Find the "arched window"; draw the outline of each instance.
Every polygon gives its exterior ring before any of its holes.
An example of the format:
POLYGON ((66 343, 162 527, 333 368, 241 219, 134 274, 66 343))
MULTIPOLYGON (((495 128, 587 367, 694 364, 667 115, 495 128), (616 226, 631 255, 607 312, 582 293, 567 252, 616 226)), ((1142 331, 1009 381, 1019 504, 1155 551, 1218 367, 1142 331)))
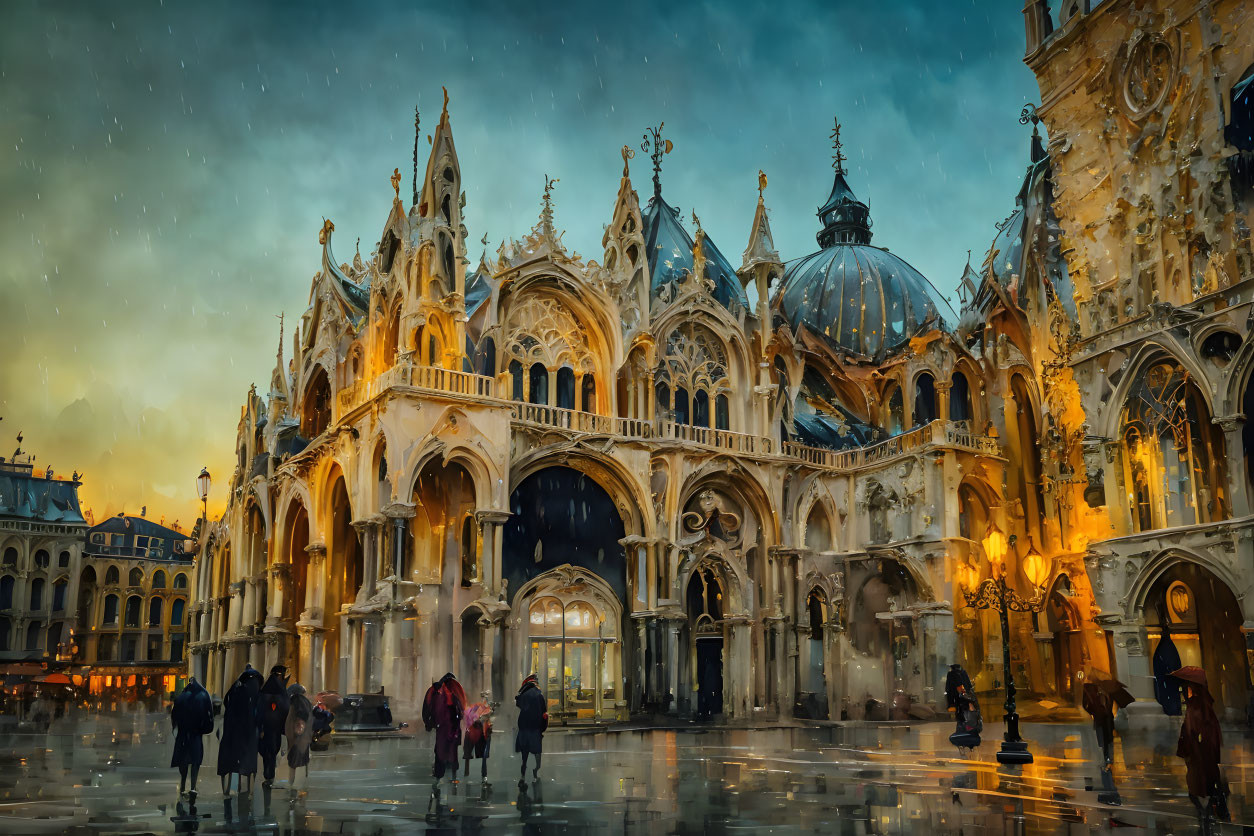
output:
POLYGON ((306 389, 302 405, 300 435, 307 439, 313 439, 322 434, 329 425, 331 418, 331 403, 332 395, 329 380, 325 370, 319 365, 310 384, 306 389))
POLYGON ((184 612, 186 604, 185 599, 177 598, 172 602, 171 611, 171 626, 181 626, 183 623, 184 612))
POLYGON ((1133 386, 1123 411, 1124 478, 1133 530, 1141 531, 1211 522, 1227 518, 1225 455, 1223 435, 1213 422, 1201 391, 1185 368, 1173 360, 1166 359, 1149 365, 1133 386))
POLYGON ((949 421, 970 421, 974 419, 970 391, 966 377, 962 372, 956 372, 952 375, 951 382, 949 412, 949 421))
POLYGON ((105 597, 104 601, 103 624, 107 626, 116 626, 118 621, 118 612, 119 600, 117 595, 111 594, 105 597))
POLYGON ((69 551, 60 551, 58 558, 58 567, 63 568, 69 567, 71 560, 71 555, 69 551))
POLYGON ((43 627, 41 623, 37 622, 33 622, 28 626, 25 647, 25 651, 39 651, 41 647, 43 635, 43 627))
POLYGON ((655 397, 657 409, 660 417, 664 420, 672 420, 670 413, 671 408, 670 387, 663 381, 658 381, 655 385, 655 397))
POLYGON ((42 610, 45 581, 41 578, 35 578, 31 581, 30 588, 30 610, 35 611, 42 610))
POLYGON ((596 383, 595 376, 590 373, 585 373, 582 379, 581 384, 582 389, 581 396, 581 410, 590 413, 597 412, 596 393, 596 383))
POLYGON ((163 600, 159 597, 154 597, 150 602, 148 627, 160 627, 162 624, 163 608, 163 600))
POLYGON ((536 404, 548 404, 549 400, 548 391, 548 369, 542 364, 537 362, 532 364, 529 370, 529 402, 536 404))
POLYGON ((120 582, 120 572, 117 566, 111 566, 106 570, 105 579, 105 585, 112 585, 117 586, 120 582))
POLYGON ((10 547, 4 550, 3 565, 8 566, 16 567, 18 560, 18 552, 16 548, 10 547))
POLYGON ((921 427, 937 418, 935 384, 933 376, 929 373, 925 372, 918 375, 915 386, 915 396, 913 416, 913 427, 921 427))
POLYGON ((716 398, 715 415, 716 429, 723 430, 729 430, 730 426, 729 417, 729 403, 727 395, 720 393, 716 398))
POLYGON ((888 409, 885 424, 885 428, 890 436, 900 434, 905 427, 904 404, 901 388, 893 383, 886 399, 888 409))
POLYGON ((827 605, 826 596, 820 588, 814 587, 810 592, 807 599, 807 610, 811 640, 818 641, 823 640, 823 626, 827 619, 827 605))
POLYGON ((141 586, 143 582, 143 573, 141 569, 137 568, 133 568, 129 574, 128 584, 131 586, 141 586))
POLYGON ((522 363, 515 359, 511 361, 508 368, 512 381, 512 398, 516 401, 524 401, 524 377, 522 363))
POLYGON ((153 574, 152 589, 164 589, 166 586, 166 573, 162 570, 158 570, 153 574))
POLYGON ((188 579, 186 574, 182 573, 177 573, 174 579, 174 589, 186 589, 188 586, 188 579))
POLYGON ((35 567, 41 569, 47 569, 50 564, 50 554, 45 550, 41 549, 36 552, 34 558, 35 567))
MULTIPOLYGON (((711 404, 730 391, 727 352, 719 338, 705 326, 686 322, 670 334, 659 366, 655 373, 660 396, 664 384, 673 391, 674 420, 678 423, 704 427, 712 427, 711 404)), ((659 396, 658 409, 664 418, 666 408, 659 396)))
POLYGON ((0 578, 0 610, 11 610, 13 607, 13 595, 15 580, 12 576, 6 575, 0 578))
POLYGON ((972 541, 979 541, 984 537, 988 524, 988 512, 986 506, 972 486, 964 483, 958 489, 959 519, 959 536, 972 541))
POLYGON ((568 366, 564 366, 558 369, 556 377, 556 406, 566 409, 575 409, 575 384, 574 371, 568 366))
POLYGON ((124 627, 139 627, 140 621, 141 598, 137 595, 128 597, 126 604, 124 627))
POLYGON ((67 581, 63 579, 54 582, 52 610, 55 612, 61 612, 65 610, 65 600, 67 592, 67 581))

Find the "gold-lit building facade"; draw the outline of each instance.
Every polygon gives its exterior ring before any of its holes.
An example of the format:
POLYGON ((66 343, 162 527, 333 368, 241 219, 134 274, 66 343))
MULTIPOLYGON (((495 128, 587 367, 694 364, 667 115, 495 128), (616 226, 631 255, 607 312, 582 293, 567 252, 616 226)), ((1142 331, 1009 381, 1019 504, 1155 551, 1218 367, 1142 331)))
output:
POLYGON ((1254 432, 1251 380, 1252 255, 1250 238, 1254 150, 1251 86, 1254 82, 1254 11, 1243 2, 1093 2, 1069 0, 1052 13, 1045 2, 1026 2, 1027 64, 1036 74, 1041 92, 1039 115, 1048 130, 1057 244, 1074 290, 1073 333, 1061 358, 1076 388, 1083 421, 1043 440, 1045 454, 1067 462, 1068 475, 1052 494, 1082 511, 1066 550, 1082 554, 1095 597, 1087 603, 1109 638, 1116 669, 1151 712, 1155 655, 1166 632, 1184 663, 1205 667, 1218 703, 1229 719, 1246 719, 1250 695, 1249 630, 1254 629, 1254 562, 1248 444, 1254 432))
MULTIPOLYGON (((267 394, 251 391, 242 410, 227 513, 207 528, 198 560, 190 638, 191 670, 220 695, 243 667, 285 663, 308 688, 385 693, 412 710, 429 683, 451 669, 474 694, 501 701, 527 672, 537 672, 558 720, 615 720, 641 713, 841 719, 940 705, 947 665, 964 664, 984 694, 1004 689, 998 615, 965 606, 965 594, 998 573, 1040 611, 1011 615, 1012 672, 1022 697, 1073 706, 1085 677, 1113 673, 1152 700, 1148 656, 1159 633, 1153 601, 1193 596, 1164 618, 1212 608, 1222 584, 1241 601, 1246 485, 1242 416, 1248 238, 1224 133, 1229 96, 1252 56, 1227 54, 1221 82, 1189 85, 1219 67, 1206 38, 1251 44, 1247 21, 1236 11, 1207 18, 1205 37, 1187 30, 1200 16, 1139 12, 1112 0, 1096 10, 1074 9, 1064 24, 1041 3, 1027 4, 1028 59, 1044 95, 1025 147, 1026 176, 981 265, 964 271, 958 312, 918 271, 878 244, 908 233, 882 217, 872 245, 870 211, 848 183, 837 128, 832 189, 819 214, 816 252, 781 258, 771 236, 765 175, 739 266, 724 256, 695 213, 684 218, 663 195, 661 165, 672 144, 652 130, 641 147, 653 164, 651 196, 642 204, 632 181, 628 147, 597 260, 572 253, 558 232, 552 180, 529 234, 471 262, 460 165, 446 103, 421 172, 415 143, 412 199, 401 199, 401 173, 377 247, 341 265, 332 254, 333 223, 326 222, 308 308, 280 350, 267 394), (1184 128, 1160 115, 1139 123, 1097 83, 1122 84, 1111 44, 1141 37, 1155 23, 1172 56, 1169 101, 1187 87, 1184 128), (1170 255, 1164 242, 1168 216, 1208 243, 1170 255), (1082 105, 1076 97, 1106 95, 1109 106, 1082 105), (1190 419, 1181 436, 1166 404, 1190 419), (1129 220, 1153 203, 1154 221, 1129 220), (1203 153, 1173 137, 1184 129, 1203 153)), ((1247 675, 1240 612, 1223 610, 1233 648, 1180 621, 1180 652, 1235 668, 1223 705, 1243 712, 1247 675)), ((775 208, 796 224, 807 212, 775 208)))

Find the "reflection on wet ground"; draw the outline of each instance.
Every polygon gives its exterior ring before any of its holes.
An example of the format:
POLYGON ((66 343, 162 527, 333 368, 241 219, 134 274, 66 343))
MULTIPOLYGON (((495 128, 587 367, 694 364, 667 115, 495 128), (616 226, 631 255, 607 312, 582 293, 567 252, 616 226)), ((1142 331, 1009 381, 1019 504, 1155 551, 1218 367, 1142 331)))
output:
MULTIPOLYGON (((274 789, 223 799, 214 769, 217 741, 208 736, 196 807, 178 801, 176 770, 168 768, 171 744, 164 714, 59 719, 47 735, 0 727, 0 833, 413 833, 830 833, 834 834, 1093 833, 1131 825, 1150 833, 1195 833, 1198 829, 1175 752, 1175 731, 1139 732, 1116 745, 1115 772, 1123 807, 1098 804, 1099 778, 1091 729, 1085 726, 1026 725, 1037 762, 1024 768, 998 767, 994 759, 1001 728, 988 724, 984 745, 964 761, 947 742, 949 726, 738 729, 693 726, 674 730, 555 731, 546 736, 541 780, 520 790, 511 732, 499 725, 486 784, 476 778, 433 791, 430 736, 422 733, 388 738, 337 736, 327 751, 314 753, 308 784, 301 774, 293 791, 284 765, 274 789)), ((1243 832, 1238 822, 1254 822, 1244 807, 1250 781, 1248 740, 1229 730, 1226 767, 1234 821, 1223 832, 1243 832)))

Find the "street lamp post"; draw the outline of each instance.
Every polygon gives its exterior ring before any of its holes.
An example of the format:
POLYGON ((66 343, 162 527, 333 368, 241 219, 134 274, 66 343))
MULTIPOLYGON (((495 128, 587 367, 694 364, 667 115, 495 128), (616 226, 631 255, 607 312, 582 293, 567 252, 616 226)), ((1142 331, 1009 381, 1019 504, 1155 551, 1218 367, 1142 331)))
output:
POLYGON ((1045 601, 1040 587, 1048 572, 1048 564, 1033 546, 1024 562, 1025 572, 1038 591, 1032 599, 1025 599, 1008 586, 1004 561, 1008 544, 1013 544, 1014 538, 1009 538, 991 521, 982 545, 996 576, 984 580, 977 588, 971 591, 963 590, 966 605, 974 609, 995 609, 999 615, 1002 644, 1003 677, 1006 685, 1005 714, 1006 729, 1001 749, 997 752, 997 760, 1004 764, 1027 764, 1034 760, 1019 732, 1019 718, 1016 705, 1016 687, 1012 678, 1008 612, 1038 612, 1045 601))
POLYGON ((202 503, 202 536, 207 525, 207 498, 211 485, 211 477, 206 467, 204 467, 196 479, 198 493, 202 503))

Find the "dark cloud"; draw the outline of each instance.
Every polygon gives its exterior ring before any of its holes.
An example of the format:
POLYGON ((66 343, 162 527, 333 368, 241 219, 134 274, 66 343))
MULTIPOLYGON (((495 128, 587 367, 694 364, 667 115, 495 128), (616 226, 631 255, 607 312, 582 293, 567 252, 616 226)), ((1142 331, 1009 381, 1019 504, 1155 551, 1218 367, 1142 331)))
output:
MULTIPOLYGON (((85 493, 97 505, 124 501, 188 517, 195 473, 207 461, 226 477, 241 399, 250 381, 268 381, 276 339, 274 315, 304 310, 322 216, 335 218, 342 261, 355 237, 372 246, 391 204, 387 176, 396 165, 409 175, 414 103, 422 106, 425 132, 438 118, 441 85, 447 86, 468 195, 467 220, 473 239, 518 236, 534 223, 544 172, 559 178, 557 216, 569 246, 594 257, 616 192, 621 144, 637 145, 644 126, 663 120, 676 146, 662 176, 670 202, 698 211, 708 231, 734 260, 749 230, 759 167, 771 177, 767 196, 780 253, 793 258, 814 249, 815 211, 830 187, 828 133, 833 113, 841 116, 854 189, 871 202, 877 243, 896 251, 946 291, 953 290, 969 249, 983 254, 996 221, 1008 212, 1026 161, 1026 133, 1015 117, 1037 88, 1023 64, 1021 12, 1003 0, 868 3, 819 1, 810 3, 440 4, 79 2, 57 4, 7 3, 0 10, 0 139, 7 151, 0 175, 0 253, 0 413, 64 469, 102 461, 85 493), (161 433, 138 430, 142 416, 160 416, 161 433), (128 425, 150 454, 119 441, 128 425), (50 437, 69 409, 75 432, 50 437)), ((640 155, 632 171, 638 188, 649 189, 647 163, 640 155)))

